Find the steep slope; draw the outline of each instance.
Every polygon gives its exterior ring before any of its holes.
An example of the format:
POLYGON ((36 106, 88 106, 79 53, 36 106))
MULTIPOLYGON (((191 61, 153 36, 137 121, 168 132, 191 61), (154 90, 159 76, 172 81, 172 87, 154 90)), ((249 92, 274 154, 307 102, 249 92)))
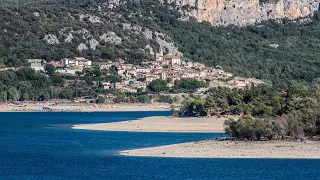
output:
POLYGON ((227 25, 232 24, 241 26, 255 23, 270 19, 277 19, 282 18, 295 19, 300 17, 304 17, 309 15, 316 11, 319 3, 317 1, 305 0, 169 0, 169 2, 178 6, 179 7, 190 7, 188 11, 184 11, 188 15, 195 17, 199 21, 207 21, 214 25, 227 25))
POLYGON ((131 12, 122 7, 112 8, 112 3, 100 4, 80 4, 76 6, 71 2, 64 3, 60 3, 43 4, 43 3, 20 5, 19 9, 14 5, 6 5, 0 6, 0 30, 1 42, 0 46, 2 59, 2 64, 10 66, 20 66, 23 60, 30 58, 43 58, 47 60, 58 60, 64 57, 84 56, 89 57, 95 60, 103 59, 116 60, 120 58, 124 59, 131 63, 138 63, 145 59, 153 59, 152 55, 154 51, 158 51, 160 47, 167 53, 180 54, 176 46, 173 42, 170 37, 156 29, 151 29, 133 19, 129 18, 131 12))

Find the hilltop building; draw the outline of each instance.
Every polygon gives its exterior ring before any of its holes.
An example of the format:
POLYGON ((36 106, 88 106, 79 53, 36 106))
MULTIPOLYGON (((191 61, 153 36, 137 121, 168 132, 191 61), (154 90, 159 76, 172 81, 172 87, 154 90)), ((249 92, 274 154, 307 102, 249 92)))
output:
POLYGON ((181 64, 181 58, 177 56, 173 55, 165 55, 167 56, 163 56, 163 58, 165 61, 169 61, 172 66, 180 66, 181 64))

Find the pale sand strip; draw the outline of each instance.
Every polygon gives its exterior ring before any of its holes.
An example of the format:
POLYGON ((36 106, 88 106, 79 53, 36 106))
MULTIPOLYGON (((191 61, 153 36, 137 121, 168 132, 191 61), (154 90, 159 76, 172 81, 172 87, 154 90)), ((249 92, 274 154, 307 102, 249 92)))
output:
POLYGON ((75 125, 71 128, 76 129, 94 130, 113 131, 124 131, 147 132, 209 132, 224 132, 223 123, 226 118, 182 118, 160 117, 149 117, 136 120, 119 122, 110 123, 90 124, 85 124, 75 125))
POLYGON ((193 158, 275 158, 310 159, 320 159, 320 142, 315 141, 297 142, 281 141, 253 142, 223 141, 207 140, 203 141, 163 146, 148 148, 132 150, 121 151, 120 154, 127 156, 136 156, 159 157, 193 158))
POLYGON ((0 112, 36 112, 49 111, 43 108, 49 108, 57 112, 61 111, 80 112, 108 112, 131 111, 169 111, 170 105, 165 103, 155 103, 151 104, 141 103, 134 103, 108 104, 97 104, 75 103, 57 103, 54 101, 50 102, 39 102, 41 103, 33 102, 22 102, 21 105, 12 104, 6 103, 0 103, 0 112))

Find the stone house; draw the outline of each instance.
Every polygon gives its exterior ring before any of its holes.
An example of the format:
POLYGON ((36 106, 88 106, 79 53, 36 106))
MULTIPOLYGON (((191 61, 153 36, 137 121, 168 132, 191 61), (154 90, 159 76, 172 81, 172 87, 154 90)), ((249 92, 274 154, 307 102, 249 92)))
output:
POLYGON ((172 66, 180 66, 181 65, 181 61, 180 57, 172 55, 167 55, 162 57, 164 58, 162 59, 169 61, 172 66))

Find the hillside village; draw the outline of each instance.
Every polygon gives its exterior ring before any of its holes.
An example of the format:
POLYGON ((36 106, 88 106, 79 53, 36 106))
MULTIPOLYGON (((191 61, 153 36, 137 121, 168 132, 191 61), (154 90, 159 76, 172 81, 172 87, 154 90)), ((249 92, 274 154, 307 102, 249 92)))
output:
MULTIPOLYGON (((86 69, 98 68, 101 70, 108 70, 114 66, 117 70, 118 75, 122 78, 122 82, 101 82, 100 86, 105 89, 110 89, 114 88, 124 92, 137 92, 138 89, 145 90, 150 82, 157 79, 167 80, 168 84, 168 88, 174 86, 176 81, 183 79, 193 79, 206 82, 206 88, 205 89, 219 86, 240 89, 251 86, 251 84, 258 84, 263 83, 262 81, 254 78, 246 78, 234 76, 232 73, 226 72, 219 65, 215 68, 207 67, 203 64, 195 62, 185 61, 179 56, 169 54, 165 56, 162 52, 155 54, 155 61, 146 61, 139 65, 128 64, 123 60, 121 59, 117 62, 110 61, 94 63, 92 60, 81 57, 69 58, 64 58, 60 61, 53 62, 49 63, 55 67, 57 73, 72 75, 79 75, 86 69)), ((31 64, 31 68, 35 69, 38 72, 44 72, 45 61, 41 59, 30 59, 27 61, 31 64)))

